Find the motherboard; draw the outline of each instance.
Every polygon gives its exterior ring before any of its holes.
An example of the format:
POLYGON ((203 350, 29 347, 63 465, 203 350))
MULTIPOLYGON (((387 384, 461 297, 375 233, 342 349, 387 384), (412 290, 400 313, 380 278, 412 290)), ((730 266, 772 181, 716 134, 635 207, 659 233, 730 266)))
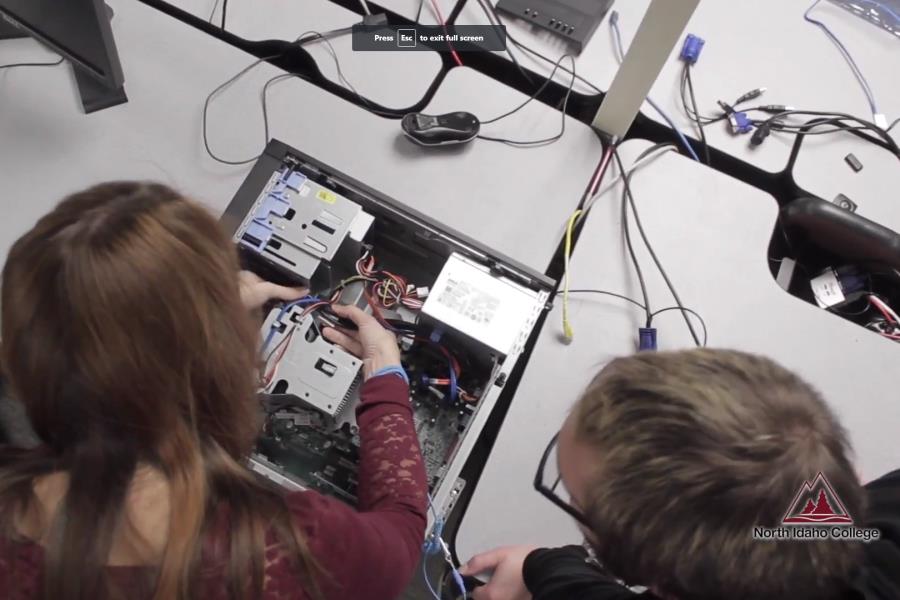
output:
POLYGON ((347 326, 332 308, 336 304, 356 306, 370 314, 398 339, 403 367, 410 380, 409 397, 433 503, 440 510, 448 510, 462 483, 458 476, 541 314, 546 309, 552 282, 509 261, 301 153, 272 140, 222 218, 240 252, 244 267, 273 282, 306 288, 309 292, 300 299, 268 306, 261 327, 261 363, 259 387, 264 425, 249 463, 252 469, 289 490, 314 489, 355 505, 358 501, 360 441, 356 415, 362 381, 362 360, 324 338, 324 328, 347 326))

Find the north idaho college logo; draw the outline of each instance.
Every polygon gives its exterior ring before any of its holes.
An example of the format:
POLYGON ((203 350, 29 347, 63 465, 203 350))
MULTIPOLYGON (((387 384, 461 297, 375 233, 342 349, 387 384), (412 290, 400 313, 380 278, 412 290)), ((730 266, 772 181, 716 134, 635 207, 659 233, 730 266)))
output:
POLYGON ((812 481, 803 482, 783 517, 781 528, 754 527, 753 538, 759 540, 787 540, 806 541, 823 540, 862 541, 866 542, 879 539, 881 531, 876 528, 866 528, 854 527, 854 522, 835 491, 821 471, 812 481))
POLYGON ((822 473, 819 473, 812 484, 805 482, 800 488, 782 521, 783 524, 844 524, 853 525, 853 520, 849 515, 835 492, 822 473))

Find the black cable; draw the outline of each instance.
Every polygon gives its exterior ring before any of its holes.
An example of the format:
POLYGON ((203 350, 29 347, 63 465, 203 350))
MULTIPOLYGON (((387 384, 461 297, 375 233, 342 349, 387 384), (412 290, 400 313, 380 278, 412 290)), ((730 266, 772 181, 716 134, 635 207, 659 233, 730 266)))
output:
POLYGON ((706 164, 709 165, 711 161, 709 147, 704 128, 703 122, 698 113, 698 104, 696 98, 691 76, 691 68, 689 63, 685 63, 684 68, 684 72, 691 101, 693 107, 694 115, 704 149, 704 155, 706 159, 706 164))
MULTIPOLYGON (((783 124, 791 128, 797 127, 804 135, 807 130, 825 123, 837 123, 841 121, 849 121, 857 124, 863 128, 871 131, 879 136, 884 143, 878 143, 900 157, 900 148, 886 130, 879 127, 873 123, 847 113, 804 110, 792 110, 779 113, 759 123, 760 128, 768 127, 775 130, 777 122, 789 116, 796 115, 826 117, 822 120, 811 121, 802 125, 783 124)), ((854 132, 855 135, 876 143, 874 139, 858 132, 854 132)))
POLYGON ((492 124, 516 113, 534 100, 552 83, 555 75, 559 69, 561 63, 567 56, 571 58, 571 55, 564 55, 555 63, 554 68, 539 88, 525 101, 515 108, 494 118, 485 120, 480 120, 480 125, 492 124))
MULTIPOLYGON (((284 55, 294 44, 286 46, 280 53, 259 58, 214 89, 206 98, 203 106, 201 119, 202 127, 202 137, 205 150, 212 159, 223 164, 234 166, 241 166, 255 162, 260 157, 261 153, 251 158, 238 160, 226 159, 216 155, 211 148, 208 137, 208 115, 209 105, 216 96, 261 63, 284 55)), ((353 28, 341 28, 322 33, 313 31, 306 32, 292 42, 301 46, 312 41, 321 40, 325 42, 330 49, 330 53, 335 63, 339 76, 350 88, 343 88, 349 90, 362 102, 366 105, 365 109, 380 116, 393 114, 379 110, 355 90, 343 76, 338 58, 327 38, 350 32, 353 28)), ((283 73, 270 79, 264 84, 261 94, 262 113, 264 125, 264 148, 269 140, 269 135, 267 98, 268 90, 273 84, 283 80, 296 77, 305 80, 309 79, 303 76, 291 73, 283 73)))
MULTIPOLYGON (((861 126, 860 126, 838 126, 836 121, 831 123, 823 122, 818 125, 835 124, 834 128, 822 131, 806 131, 804 135, 827 135, 836 133, 858 131, 864 131, 870 128, 861 126)), ((786 133, 800 133, 802 130, 800 126, 785 128, 778 126, 773 126, 771 130, 786 133)), ((754 121, 754 125, 760 122, 754 121)))
MULTIPOLYGON (((493 26, 498 26, 502 25, 500 18, 490 1, 491 0, 478 0, 479 5, 487 17, 489 22, 493 26), (496 19, 496 23, 495 25, 494 19, 496 19)), ((534 85, 534 81, 521 65, 507 43, 506 52, 514 64, 521 75, 532 85, 534 85)))
MULTIPOLYGON (((507 30, 507 40, 523 51, 528 53, 538 58, 551 65, 554 65, 556 61, 537 51, 518 40, 507 30)), ((587 85, 599 94, 605 93, 591 82, 583 77, 578 75, 562 66, 563 71, 575 76, 577 80, 587 85)), ((494 13, 497 17, 498 21, 502 24, 499 15, 495 10, 494 13)))
MULTIPOLYGON (((206 97, 202 111, 201 118, 201 129, 202 137, 205 149, 208 155, 216 161, 227 165, 238 166, 249 164, 255 162, 261 154, 257 154, 253 158, 234 160, 222 158, 218 156, 213 152, 209 143, 208 134, 208 112, 209 106, 214 97, 239 79, 248 72, 264 61, 281 56, 284 52, 278 54, 260 58, 253 62, 216 88, 206 97)), ((269 139, 267 109, 264 101, 263 104, 264 134, 264 148, 269 139)))
POLYGON ((216 10, 217 10, 221 0, 216 0, 208 18, 208 23, 212 24, 212 23, 214 19, 216 10))
MULTIPOLYGON (((575 60, 573 56, 568 54, 561 56, 556 66, 558 67, 562 60, 567 57, 572 61, 572 77, 562 104, 561 113, 561 128, 559 133, 554 136, 540 140, 528 141, 518 141, 482 135, 480 133, 477 137, 482 140, 499 142, 518 147, 532 147, 552 144, 562 138, 566 130, 566 121, 568 104, 574 85, 576 79, 575 72, 575 60)), ((555 68, 542 87, 531 97, 515 109, 498 117, 481 123, 493 123, 514 113, 522 108, 537 97, 540 93, 551 81, 557 69, 555 68)))
POLYGON ((221 25, 221 29, 224 31, 226 28, 226 20, 227 12, 228 0, 222 0, 222 8, 221 25))
MULTIPOLYGON (((824 125, 829 123, 829 119, 814 119, 801 127, 800 131, 796 132, 795 140, 790 152, 787 164, 784 171, 788 173, 793 173, 804 140, 810 130, 818 126, 824 125)), ((896 156, 900 157, 900 153, 896 152, 890 145, 858 131, 849 131, 850 135, 855 135, 889 151, 893 152, 896 156)), ((791 245, 789 237, 782 226, 783 234, 789 246, 791 245)), ((893 142, 889 135, 885 135, 893 142)))
MULTIPOLYGON (((645 327, 650 328, 652 321, 652 315, 647 287, 640 264, 637 258, 631 239, 628 212, 628 207, 627 196, 623 193, 621 205, 621 219, 627 250, 638 279, 641 292, 643 299, 643 304, 646 315, 645 327)), ((621 160, 617 160, 624 181, 626 175, 621 160)), ((614 156, 618 157, 618 153, 616 150, 614 156)))
MULTIPOLYGON (((617 149, 614 154, 621 173, 624 186, 623 197, 623 216, 625 212, 625 206, 626 200, 632 212, 641 237, 656 266, 678 306, 683 309, 682 314, 696 345, 701 346, 701 343, 693 324, 687 316, 687 312, 681 299, 651 244, 643 228, 630 185, 630 180, 634 173, 627 173, 617 149)), ((637 271, 638 267, 636 257, 631 249, 633 261, 637 271)), ((627 219, 623 217, 623 225, 627 234, 628 229, 627 219)))
POLYGON ((425 1, 426 0, 419 0, 419 4, 418 7, 414 21, 417 24, 419 24, 425 1))
MULTIPOLYGON (((700 314, 696 311, 687 307, 675 306, 670 306, 648 314, 648 327, 652 325, 652 320, 657 316, 667 312, 676 310, 686 312, 697 318, 701 325, 703 332, 703 337, 702 346, 706 348, 708 341, 708 329, 705 321, 700 314)), ((611 296, 625 301, 645 311, 647 310, 645 306, 638 301, 624 295, 603 290, 593 289, 577 289, 575 290, 569 290, 568 294, 593 294, 611 296)), ((558 290, 554 295, 559 295, 564 292, 558 290)))
POLYGON ((692 121, 700 120, 705 124, 712 124, 727 119, 727 115, 723 112, 715 116, 704 116, 699 114, 696 110, 692 109, 688 98, 687 81, 687 64, 682 71, 680 86, 680 97, 682 106, 685 113, 692 121))
POLYGON ((660 314, 675 310, 681 311, 682 313, 686 312, 696 317, 699 321, 703 330, 703 340, 701 346, 706 348, 708 341, 708 332, 706 323, 700 314, 689 308, 681 306, 674 306, 661 309, 651 314, 651 320, 660 314))
POLYGON ((890 132, 899 122, 900 124, 900 118, 897 118, 887 127, 885 131, 890 132))
MULTIPOLYGON (((623 193, 621 216, 623 231, 628 252, 638 278, 644 303, 641 307, 644 309, 646 316, 646 327, 650 327, 652 316, 649 299, 649 295, 643 273, 631 240, 630 229, 627 209, 628 205, 625 195, 623 193)), ((670 143, 658 144, 644 151, 636 160, 637 163, 645 157, 663 147, 673 145, 670 143)), ((621 160, 618 160, 619 166, 623 180, 626 175, 621 160)))
MULTIPOLYGON (((569 294, 594 294, 612 296, 626 301, 636 306, 646 312, 647 311, 646 306, 638 301, 623 295, 607 291, 592 289, 577 289, 568 291, 569 294)), ((560 290, 553 295, 559 295, 564 292, 560 290)), ((648 314, 648 317, 653 316, 648 314)))
POLYGON ((28 62, 18 63, 13 63, 2 65, 0 65, 0 69, 9 69, 21 67, 48 67, 57 66, 61 64, 65 61, 65 58, 61 58, 55 62, 43 63, 28 62))

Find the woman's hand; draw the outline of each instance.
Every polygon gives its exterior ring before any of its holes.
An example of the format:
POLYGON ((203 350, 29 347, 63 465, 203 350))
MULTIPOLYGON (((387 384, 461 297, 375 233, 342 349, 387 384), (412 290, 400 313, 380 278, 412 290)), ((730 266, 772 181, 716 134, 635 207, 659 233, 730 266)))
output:
POLYGON ((292 288, 265 281, 255 274, 249 271, 240 271, 239 276, 239 286, 242 303, 249 310, 257 310, 270 300, 294 301, 308 294, 308 290, 304 288, 292 288))
POLYGON ((343 331, 329 327, 324 330, 323 334, 326 339, 340 346, 363 360, 363 375, 366 380, 374 373, 386 367, 401 365, 399 348, 395 336, 380 325, 376 319, 355 306, 344 306, 335 304, 331 307, 338 316, 352 320, 358 328, 356 331, 343 331))
POLYGON ((525 585, 523 575, 523 565, 526 558, 536 547, 532 546, 506 546, 474 556, 460 569, 460 574, 473 576, 483 573, 491 572, 490 578, 487 584, 474 590, 471 595, 474 600, 531 600, 532 597, 525 585))

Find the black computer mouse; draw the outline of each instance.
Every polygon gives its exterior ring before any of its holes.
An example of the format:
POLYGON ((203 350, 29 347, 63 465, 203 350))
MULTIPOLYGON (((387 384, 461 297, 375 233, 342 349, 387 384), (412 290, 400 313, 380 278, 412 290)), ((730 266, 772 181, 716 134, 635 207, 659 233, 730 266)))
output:
POLYGON ((425 146, 441 146, 467 143, 477 137, 480 130, 480 122, 474 114, 462 111, 437 115, 427 115, 423 113, 410 113, 404 116, 401 122, 403 132, 416 143, 425 146))

